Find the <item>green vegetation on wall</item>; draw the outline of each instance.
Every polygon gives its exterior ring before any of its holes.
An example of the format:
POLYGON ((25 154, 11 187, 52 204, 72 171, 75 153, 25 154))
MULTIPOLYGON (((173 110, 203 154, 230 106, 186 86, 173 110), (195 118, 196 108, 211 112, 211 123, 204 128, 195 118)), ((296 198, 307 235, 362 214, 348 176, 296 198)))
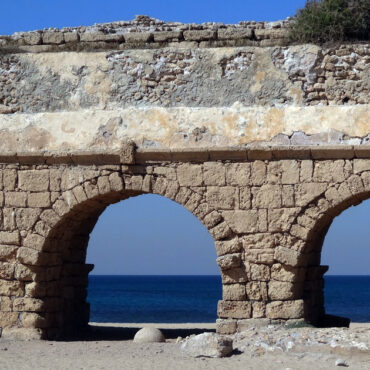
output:
POLYGON ((300 42, 308 42, 319 43, 335 41, 358 40, 370 40, 370 0, 308 0, 304 8, 298 10, 294 20, 290 35, 292 40, 300 42))

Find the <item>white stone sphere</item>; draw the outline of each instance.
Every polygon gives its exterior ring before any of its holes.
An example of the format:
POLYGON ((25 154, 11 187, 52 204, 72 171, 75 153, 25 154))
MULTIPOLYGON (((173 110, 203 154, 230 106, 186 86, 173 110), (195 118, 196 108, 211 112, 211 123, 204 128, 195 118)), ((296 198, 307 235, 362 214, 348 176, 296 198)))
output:
POLYGON ((135 343, 150 343, 161 342, 165 342, 165 338, 161 331, 159 329, 151 327, 141 328, 135 335, 134 340, 135 343))

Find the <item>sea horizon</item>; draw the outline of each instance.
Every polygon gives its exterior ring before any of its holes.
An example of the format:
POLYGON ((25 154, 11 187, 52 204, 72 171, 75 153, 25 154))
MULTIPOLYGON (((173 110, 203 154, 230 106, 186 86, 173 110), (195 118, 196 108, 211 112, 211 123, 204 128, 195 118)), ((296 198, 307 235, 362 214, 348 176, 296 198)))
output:
MULTIPOLYGON (((201 322, 208 323, 215 322, 217 318, 217 302, 222 299, 222 284, 221 275, 105 275, 89 275, 88 300, 90 307, 90 321, 97 322, 166 323, 188 323, 201 322)), ((349 318, 354 322, 370 322, 370 275, 325 275, 325 308, 327 313, 349 318)))

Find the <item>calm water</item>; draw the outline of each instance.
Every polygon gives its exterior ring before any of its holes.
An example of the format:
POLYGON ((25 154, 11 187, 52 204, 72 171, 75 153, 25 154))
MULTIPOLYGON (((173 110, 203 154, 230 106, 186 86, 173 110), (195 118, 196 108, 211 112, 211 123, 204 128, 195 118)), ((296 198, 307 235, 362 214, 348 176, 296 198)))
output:
MULTIPOLYGON (((217 301, 222 297, 220 276, 89 276, 89 291, 88 300, 91 305, 91 311, 90 320, 97 322, 159 322, 163 323, 206 322, 214 322, 217 316, 216 311, 217 301)), ((325 296, 327 313, 348 317, 354 322, 370 322, 370 276, 327 276, 326 280, 325 296)))

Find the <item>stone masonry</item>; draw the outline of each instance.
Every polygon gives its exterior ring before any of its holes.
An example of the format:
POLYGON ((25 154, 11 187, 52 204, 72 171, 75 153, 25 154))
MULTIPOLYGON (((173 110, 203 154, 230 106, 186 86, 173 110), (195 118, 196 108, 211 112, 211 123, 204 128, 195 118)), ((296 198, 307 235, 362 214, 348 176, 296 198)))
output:
POLYGON ((333 218, 344 209, 368 197, 370 193, 370 150, 350 148, 302 148, 297 151, 276 150, 236 151, 207 151, 170 153, 141 151, 133 153, 129 147, 121 154, 85 155, 58 157, 4 157, 0 170, 0 261, 0 325, 4 336, 25 332, 32 336, 48 338, 83 327, 88 323, 89 309, 86 299, 87 278, 92 266, 84 264, 89 236, 99 216, 108 205, 144 193, 160 194, 181 204, 196 216, 208 229, 215 241, 223 284, 223 300, 218 303, 219 332, 232 332, 245 325, 248 319, 267 319, 274 322, 303 318, 316 325, 324 315, 323 296, 323 275, 328 267, 320 265, 320 253, 324 236, 333 218))
POLYGON ((328 267, 320 264, 322 243, 332 220, 345 209, 370 197, 370 49, 368 43, 323 46, 313 45, 291 45, 287 37, 288 22, 242 22, 237 25, 167 23, 140 15, 133 21, 57 30, 53 29, 0 36, 0 336, 23 338, 56 338, 86 327, 89 320, 89 307, 86 301, 88 276, 93 267, 85 262, 89 236, 100 214, 111 204, 146 193, 159 194, 181 204, 203 223, 214 239, 222 278, 223 298, 218 305, 217 330, 221 333, 234 333, 253 323, 281 323, 304 320, 318 326, 325 320, 323 277, 328 267))

